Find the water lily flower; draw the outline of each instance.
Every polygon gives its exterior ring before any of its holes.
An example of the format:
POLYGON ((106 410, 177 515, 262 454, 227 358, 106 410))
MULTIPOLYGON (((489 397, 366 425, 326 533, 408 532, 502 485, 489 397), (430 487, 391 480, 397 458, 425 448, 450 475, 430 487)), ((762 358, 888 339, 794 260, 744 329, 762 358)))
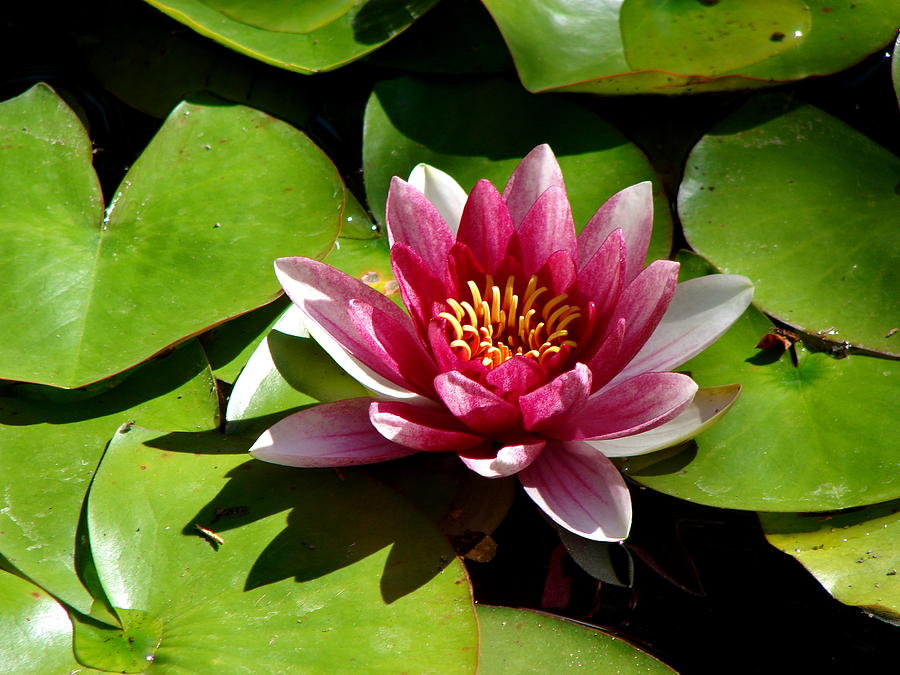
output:
POLYGON ((670 372, 712 343, 738 318, 750 302, 753 287, 745 277, 717 274, 677 284, 678 263, 660 259, 644 267, 653 218, 651 187, 647 181, 625 189, 608 199, 577 236, 560 168, 548 145, 531 151, 515 170, 501 195, 489 181, 479 181, 468 196, 448 175, 420 164, 407 182, 394 177, 388 196, 386 215, 392 267, 408 313, 364 283, 313 259, 297 257, 276 260, 276 274, 311 334, 337 362, 375 395, 317 405, 289 416, 266 431, 250 450, 259 459, 284 465, 310 467, 357 465, 399 458, 419 451, 456 453, 467 467, 487 478, 517 474, 526 492, 555 522, 583 537, 611 542, 627 537, 632 519, 628 487, 609 457, 631 456, 664 448, 689 439, 710 424, 736 398, 738 386, 701 390, 688 375, 670 372))

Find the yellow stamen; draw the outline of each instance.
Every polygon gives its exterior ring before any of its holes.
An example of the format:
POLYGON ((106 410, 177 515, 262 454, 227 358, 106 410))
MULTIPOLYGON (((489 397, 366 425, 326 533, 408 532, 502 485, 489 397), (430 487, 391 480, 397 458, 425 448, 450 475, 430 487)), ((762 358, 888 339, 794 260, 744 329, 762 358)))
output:
POLYGON ((552 331, 553 324, 563 315, 569 310, 574 308, 568 305, 563 305, 550 315, 550 319, 547 319, 547 323, 548 331, 552 331))
POLYGON ((461 305, 454 299, 448 297, 447 301, 456 316, 456 319, 460 321, 464 318, 465 312, 461 305))
POLYGON ((501 306, 500 289, 496 286, 492 286, 491 293, 491 301, 492 299, 490 316, 493 323, 498 323, 500 320, 499 313, 501 306))
POLYGON ((466 341, 462 340, 455 340, 450 343, 451 349, 462 350, 465 354, 465 360, 469 360, 472 355, 471 349, 469 345, 466 341))
POLYGON ((438 316, 442 318, 446 319, 453 329, 455 334, 455 340, 461 340, 463 336, 463 330, 461 325, 457 317, 455 317, 447 312, 441 312, 438 316))
POLYGON ((475 282, 471 281, 466 282, 469 288, 472 295, 473 301, 473 306, 477 313, 481 308, 482 303, 482 299, 481 294, 475 282))
POLYGON ((476 313, 472 306, 468 302, 464 302, 460 304, 468 315, 469 323, 468 325, 474 326, 478 326, 478 318, 476 313))
POLYGON ((528 279, 523 292, 517 294, 515 276, 507 277, 503 283, 495 285, 490 275, 485 275, 483 286, 472 280, 465 282, 472 301, 447 298, 447 305, 451 311, 438 313, 438 317, 445 319, 450 327, 449 346, 461 359, 478 361, 488 368, 495 368, 514 356, 521 356, 544 364, 564 347, 574 348, 578 346, 577 337, 570 334, 575 321, 582 316, 580 307, 564 303, 569 296, 564 293, 551 298, 545 303, 540 300, 548 291, 547 287, 538 285, 538 277, 534 275, 528 279))
POLYGON ((555 297, 546 303, 543 308, 542 313, 542 318, 549 323, 548 316, 553 309, 557 305, 567 299, 568 295, 564 293, 555 297))
POLYGON ((580 318, 581 314, 576 311, 570 314, 563 319, 556 328, 559 330, 563 330, 573 321, 580 318))

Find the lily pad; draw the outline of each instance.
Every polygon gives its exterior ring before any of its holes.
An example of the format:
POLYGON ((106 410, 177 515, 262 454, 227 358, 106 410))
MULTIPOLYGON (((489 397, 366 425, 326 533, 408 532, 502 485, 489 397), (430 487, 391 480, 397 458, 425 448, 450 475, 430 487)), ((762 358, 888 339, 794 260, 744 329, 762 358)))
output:
POLYGON ((235 383, 229 402, 226 415, 228 433, 254 437, 290 412, 317 402, 331 401, 368 395, 366 389, 343 371, 319 345, 304 330, 297 308, 289 308, 255 350, 235 383))
POLYGON ((91 161, 90 141, 74 113, 47 86, 40 85, 0 106, 0 255, 7 277, 0 294, 0 329, 6 337, 0 346, 0 377, 70 387, 83 385, 122 371, 194 333, 271 301, 280 292, 270 264, 276 256, 294 253, 322 257, 329 251, 338 232, 344 189, 333 165, 302 133, 256 110, 219 103, 183 103, 177 107, 124 179, 105 211, 91 161))
POLYGON ((837 599, 846 604, 858 606, 894 622, 900 622, 900 535, 900 502, 894 501, 849 512, 832 514, 790 514, 760 513, 760 519, 767 538, 772 545, 797 559, 837 599))
POLYGON ((176 431, 200 431, 218 426, 218 400, 214 380, 202 348, 193 340, 166 357, 141 366, 119 384, 102 393, 48 390, 43 401, 36 398, 40 391, 30 391, 31 398, 5 391, 0 398, 0 487, 4 496, 0 519, 0 552, 17 570, 54 595, 87 615, 93 601, 76 574, 75 548, 77 530, 85 494, 107 442, 122 423, 135 422, 176 431))
POLYGON ((895 94, 899 105, 900 103, 900 57, 898 57, 898 51, 900 51, 900 36, 899 34, 897 40, 894 45, 891 66, 892 78, 895 94))
POLYGON ((269 64, 304 74, 332 70, 355 60, 374 50, 407 28, 413 21, 431 8, 438 0, 370 0, 364 1, 296 0, 144 0, 151 5, 201 34, 237 51, 269 64))
POLYGON ((654 232, 649 258, 667 257, 670 251, 672 222, 663 188, 645 155, 605 119, 564 99, 532 96, 506 81, 493 79, 471 80, 464 83, 436 83, 407 78, 378 83, 367 106, 364 127, 363 159, 368 203, 376 218, 383 223, 386 198, 391 176, 407 177, 414 166, 424 162, 447 172, 468 192, 479 178, 488 178, 501 190, 515 166, 536 144, 549 143, 560 161, 577 226, 581 228, 606 199, 622 188, 646 180, 656 180, 654 232))
POLYGON ((751 88, 835 72, 849 67, 893 39, 900 1, 836 3, 829 0, 771 0, 765 3, 699 0, 482 0, 497 23, 511 51, 522 82, 531 91, 560 90, 610 94, 656 93, 671 94, 751 88))
POLYGON ((748 104, 702 139, 691 152, 679 194, 679 212, 692 247, 724 271, 748 276, 755 284, 754 302, 764 311, 806 332, 816 332, 866 348, 900 355, 900 336, 893 336, 900 324, 900 252, 895 244, 900 221, 900 158, 814 106, 795 106, 782 96, 764 96, 748 104))
POLYGON ((675 672, 663 663, 621 639, 576 622, 540 612, 485 605, 477 605, 481 635, 479 673, 490 675, 549 672, 557 673, 598 672, 613 675, 646 675, 658 673, 670 674, 675 672))
POLYGON ((225 382, 234 383, 236 379, 258 345, 263 340, 290 302, 285 296, 271 303, 214 328, 200 338, 216 378, 225 382))
POLYGON ((4 672, 19 675, 46 675, 50 673, 90 673, 98 671, 81 668, 72 655, 72 625, 65 609, 43 590, 25 580, 0 570, 0 661, 4 672))
POLYGON ((367 57, 370 63, 404 72, 452 74, 493 73, 512 71, 514 67, 511 56, 493 20, 480 0, 455 0, 440 3, 402 35, 367 57))
MULTIPOLYGON (((795 347, 796 366, 789 353, 755 348, 759 340, 773 329, 772 323, 752 305, 720 340, 681 367, 703 387, 736 382, 742 385, 741 395, 726 415, 684 449, 663 451, 623 461, 626 473, 638 482, 670 495, 712 506, 763 511, 818 511, 847 508, 881 502, 900 497, 900 475, 896 439, 899 432, 896 411, 900 406, 899 370, 897 362, 854 354, 842 359, 820 352, 811 352, 799 342, 795 347)), ((697 266, 691 264, 682 266, 682 272, 697 266)))
POLYGON ((246 672, 249 663, 255 672, 338 672, 349 668, 374 672, 433 672, 437 663, 442 673, 472 673, 477 657, 477 629, 464 569, 435 527, 396 494, 356 471, 295 470, 249 459, 240 449, 247 445, 215 434, 178 435, 133 428, 116 434, 95 477, 88 503, 89 533, 94 560, 106 594, 116 608, 141 612, 145 626, 152 621, 162 626, 162 640, 148 653, 155 668, 181 672, 246 672))
MULTIPOLYGON (((339 269, 365 281, 378 290, 399 299, 399 292, 391 270, 386 240, 371 223, 366 213, 353 194, 345 188, 345 198, 341 221, 340 235, 324 261, 339 269)), ((201 338, 217 379, 233 383, 259 345, 269 333, 291 302, 284 296, 279 300, 214 328, 201 338)))
POLYGON ((199 35, 185 26, 174 24, 171 19, 150 6, 139 2, 114 3, 104 2, 99 9, 84 11, 77 29, 84 60, 91 73, 104 87, 130 106, 161 119, 165 118, 180 101, 199 92, 208 92, 224 99, 263 110, 299 128, 305 127, 314 110, 315 98, 309 88, 300 86, 293 74, 249 59, 199 35))
MULTIPOLYGON (((310 404, 367 395, 366 390, 343 371, 319 345, 309 337, 296 310, 290 310, 282 315, 255 347, 239 377, 231 394, 226 414, 228 433, 248 435, 259 433, 289 412, 310 404)), ((361 280, 400 303, 399 291, 391 269, 386 238, 373 231, 362 209, 351 195, 347 203, 356 207, 345 211, 345 227, 325 261, 340 270, 361 280)))

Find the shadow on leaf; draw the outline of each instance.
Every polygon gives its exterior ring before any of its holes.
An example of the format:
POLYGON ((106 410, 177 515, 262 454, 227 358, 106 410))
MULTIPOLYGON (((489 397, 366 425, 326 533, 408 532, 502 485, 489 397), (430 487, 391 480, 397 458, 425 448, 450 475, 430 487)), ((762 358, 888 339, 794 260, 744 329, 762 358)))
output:
POLYGON ((346 470, 340 473, 330 469, 298 469, 269 464, 253 459, 236 467, 228 473, 228 481, 218 494, 184 526, 182 533, 203 536, 197 525, 223 535, 230 530, 286 512, 286 526, 262 551, 248 572, 244 587, 248 591, 292 577, 300 583, 328 575, 363 560, 387 547, 391 547, 380 578, 380 594, 387 605, 425 585, 452 560, 453 555, 446 542, 413 506, 360 471, 346 470))

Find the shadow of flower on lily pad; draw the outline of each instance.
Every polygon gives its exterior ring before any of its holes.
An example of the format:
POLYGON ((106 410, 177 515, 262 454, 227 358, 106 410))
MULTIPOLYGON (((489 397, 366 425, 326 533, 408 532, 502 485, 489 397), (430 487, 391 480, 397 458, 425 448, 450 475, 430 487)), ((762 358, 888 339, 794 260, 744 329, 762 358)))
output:
MULTIPOLYGON (((396 493, 358 470, 296 469, 269 464, 252 459, 231 469, 226 475, 227 481, 215 497, 200 509, 182 528, 182 534, 209 537, 204 530, 227 542, 229 532, 287 511, 286 527, 266 545, 247 573, 243 590, 248 591, 292 577, 300 583, 320 578, 356 564, 390 546, 379 581, 382 600, 388 605, 426 585, 454 559, 453 551, 434 525, 396 493)), ((232 454, 246 441, 216 434, 170 434, 155 440, 153 446, 170 451, 209 454, 232 454)), ((215 539, 209 541, 216 548, 215 539)))

